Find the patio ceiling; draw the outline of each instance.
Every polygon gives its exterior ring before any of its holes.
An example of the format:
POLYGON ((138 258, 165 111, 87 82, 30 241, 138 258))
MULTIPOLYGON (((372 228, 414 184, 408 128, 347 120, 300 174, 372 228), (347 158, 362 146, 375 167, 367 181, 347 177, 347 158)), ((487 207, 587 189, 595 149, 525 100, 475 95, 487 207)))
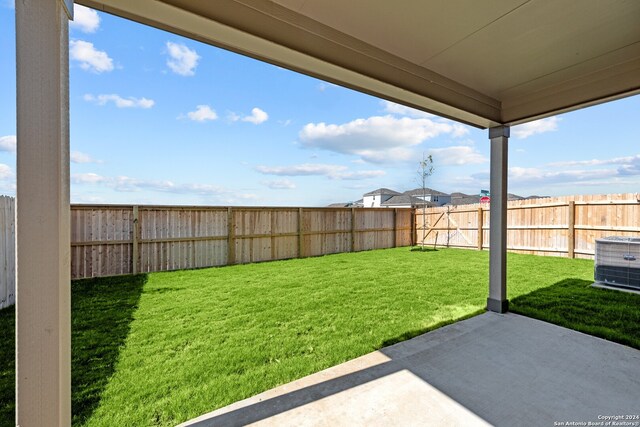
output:
MULTIPOLYGON (((397 102, 480 127, 490 127, 491 153, 490 263, 488 311, 507 312, 506 271, 508 126, 640 92, 640 2, 635 0, 398 0, 215 0, 77 0, 82 4, 397 102)), ((17 215, 16 396, 16 423, 23 426, 69 425, 71 420, 71 397, 69 217, 68 5, 71 1, 16 0, 17 134, 17 215)))
POLYGON ((640 2, 620 0, 555 1, 551 0, 431 0, 405 0, 398 2, 382 0, 273 0, 218 0, 211 2, 187 0, 77 0, 82 4, 361 91, 480 127, 515 124, 639 93, 640 83, 640 2))

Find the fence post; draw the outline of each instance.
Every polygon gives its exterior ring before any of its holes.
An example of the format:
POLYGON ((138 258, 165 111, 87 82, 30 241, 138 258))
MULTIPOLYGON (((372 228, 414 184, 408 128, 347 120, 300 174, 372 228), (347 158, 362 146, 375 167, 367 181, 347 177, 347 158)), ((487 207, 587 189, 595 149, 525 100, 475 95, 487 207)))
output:
POLYGON ((416 223, 417 219, 416 212, 416 208, 412 208, 411 215, 411 227, 410 234, 411 232, 410 241, 411 246, 415 246, 417 238, 416 235, 416 223))
POLYGON ((397 247, 397 215, 398 211, 397 208, 394 208, 393 215, 393 246, 394 248, 397 247))
POLYGON ((575 201, 568 201, 568 231, 567 235, 568 241, 568 258, 575 258, 575 201))
POLYGON ((355 251, 355 208, 351 208, 351 212, 350 237, 350 251, 353 252, 355 251))
POLYGON ((450 206, 447 206, 447 215, 446 213, 447 219, 447 234, 446 247, 448 248, 450 244, 451 229, 450 222, 450 206))
POLYGON ((298 258, 303 258, 303 208, 299 208, 298 211, 298 258))
POLYGON ((234 215, 232 207, 228 207, 227 210, 227 265, 231 265, 235 264, 236 259, 235 252, 235 224, 234 215))
POLYGON ((135 274, 139 273, 139 242, 140 236, 139 213, 139 206, 133 206, 133 227, 132 250, 132 273, 135 274))
POLYGON ((477 225, 478 235, 477 240, 478 250, 482 251, 483 249, 483 211, 482 207, 478 207, 477 221, 478 221, 477 225))
POLYGON ((271 256, 271 260, 275 260, 276 258, 275 235, 276 219, 275 210, 271 208, 270 213, 270 218, 271 222, 270 227, 270 234, 271 256))

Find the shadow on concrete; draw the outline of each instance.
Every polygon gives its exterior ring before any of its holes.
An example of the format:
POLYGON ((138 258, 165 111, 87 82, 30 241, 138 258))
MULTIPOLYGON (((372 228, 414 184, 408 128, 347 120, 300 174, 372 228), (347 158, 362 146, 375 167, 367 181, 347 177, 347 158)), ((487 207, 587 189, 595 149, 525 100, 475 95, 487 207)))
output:
POLYGON ((194 426, 239 426, 262 421, 270 425, 296 425, 316 419, 327 425, 407 424, 474 425, 553 425, 554 421, 598 422, 598 415, 630 413, 638 409, 635 392, 640 381, 640 354, 637 350, 544 322, 514 314, 485 313, 381 350, 213 412, 183 424, 194 426))
POLYGON ((146 274, 77 280, 72 283, 72 412, 74 425, 80 425, 90 418, 93 412, 98 406, 109 380, 114 373, 120 352, 124 345, 147 278, 146 274))

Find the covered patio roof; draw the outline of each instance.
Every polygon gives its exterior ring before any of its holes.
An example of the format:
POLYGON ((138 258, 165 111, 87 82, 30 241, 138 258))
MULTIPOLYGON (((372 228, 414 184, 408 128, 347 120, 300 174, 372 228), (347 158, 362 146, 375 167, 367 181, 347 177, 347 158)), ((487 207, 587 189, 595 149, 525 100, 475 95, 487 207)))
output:
POLYGON ((504 124, 511 125, 638 93, 640 86, 640 2, 620 0, 551 1, 547 0, 434 1, 410 0, 391 2, 383 0, 323 1, 287 0, 220 0, 213 2, 182 0, 77 0, 82 4, 339 84, 351 88, 483 128, 504 124))
MULTIPOLYGON (((382 0, 215 0, 78 0, 78 3, 409 106, 489 130, 491 146, 490 282, 487 309, 503 313, 509 308, 506 291, 507 170, 509 126, 630 95, 640 93, 640 2, 620 0, 455 0, 406 0, 393 2, 382 0)), ((68 20, 73 9, 73 0, 21 0, 16 2, 17 108, 17 278, 16 331, 17 424, 24 426, 69 425, 71 420, 70 331, 70 272, 68 20)))

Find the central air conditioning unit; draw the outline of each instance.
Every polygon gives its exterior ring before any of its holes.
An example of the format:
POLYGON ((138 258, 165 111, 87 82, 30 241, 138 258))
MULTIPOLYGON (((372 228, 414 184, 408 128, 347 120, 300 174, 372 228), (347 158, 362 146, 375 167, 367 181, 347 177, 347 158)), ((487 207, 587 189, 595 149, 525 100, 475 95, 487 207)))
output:
POLYGON ((596 239, 595 254, 595 269, 594 273, 596 284, 600 284, 631 289, 640 290, 640 238, 612 236, 600 239, 596 239))

